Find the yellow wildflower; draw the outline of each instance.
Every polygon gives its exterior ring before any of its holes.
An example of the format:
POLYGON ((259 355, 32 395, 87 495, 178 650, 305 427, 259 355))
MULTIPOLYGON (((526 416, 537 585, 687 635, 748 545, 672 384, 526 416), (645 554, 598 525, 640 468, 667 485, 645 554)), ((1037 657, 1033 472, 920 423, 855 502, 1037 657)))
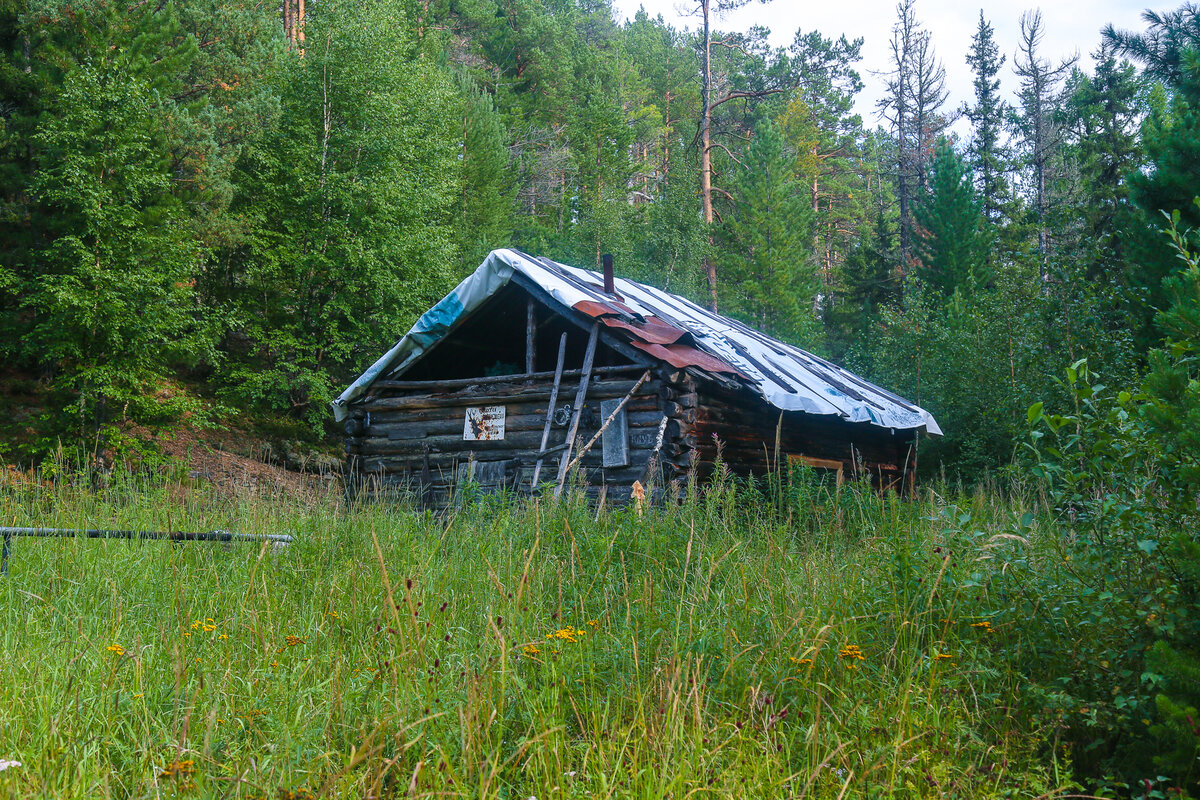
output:
POLYGON ((839 649, 839 656, 850 661, 859 660, 865 660, 865 656, 861 652, 859 646, 855 645, 846 645, 839 649))
POLYGON ((940 653, 935 656, 935 660, 945 660, 952 659, 953 655, 942 653, 940 653))
POLYGON ((286 635, 285 640, 287 646, 298 646, 307 642, 307 637, 301 637, 293 635, 286 635))
POLYGON ((585 636, 585 631, 570 626, 564 628, 547 635, 547 639, 558 639, 574 643, 578 643, 580 637, 585 636))
POLYGON ((186 760, 178 760, 165 767, 159 777, 163 779, 189 776, 194 770, 194 764, 193 760, 188 759, 186 760))
POLYGON ((531 657, 536 656, 541 652, 539 648, 532 644, 524 646, 523 650, 524 654, 531 657))
POLYGON ((115 653, 117 656, 123 655, 127 652, 125 650, 120 644, 111 644, 105 649, 109 652, 115 653))

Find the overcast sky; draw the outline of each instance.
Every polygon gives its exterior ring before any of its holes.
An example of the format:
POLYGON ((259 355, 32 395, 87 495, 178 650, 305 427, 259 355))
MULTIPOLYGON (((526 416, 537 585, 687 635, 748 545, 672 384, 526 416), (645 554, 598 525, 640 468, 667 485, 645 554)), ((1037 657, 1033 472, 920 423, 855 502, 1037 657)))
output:
MULTIPOLYGON (((888 40, 896 17, 894 0, 852 0, 816 2, 799 0, 776 0, 766 5, 754 2, 716 22, 714 27, 725 30, 745 30, 757 24, 771 29, 771 44, 782 47, 791 43, 797 30, 817 30, 830 39, 843 35, 865 39, 859 69, 865 85, 856 105, 869 128, 877 124, 875 104, 882 92, 883 79, 870 73, 888 70, 888 40)), ((972 77, 965 60, 981 9, 994 29, 997 42, 1007 58, 1000 76, 1003 90, 1010 95, 1016 84, 1011 68, 1019 37, 1019 19, 1023 10, 1039 6, 989 0, 964 3, 953 0, 918 0, 915 13, 931 34, 937 53, 946 67, 950 99, 946 106, 956 108, 973 97, 972 77)), ((1118 28, 1143 29, 1141 14, 1148 7, 1166 11, 1180 5, 1182 1, 1165 5, 1144 0, 1046 0, 1041 7, 1046 30, 1042 51, 1055 60, 1078 53, 1083 67, 1091 70, 1092 62, 1088 56, 1100 42, 1100 28, 1112 21, 1118 28)), ((698 28, 698 18, 686 14, 696 3, 677 0, 613 0, 618 19, 631 17, 643 6, 652 17, 660 15, 676 28, 698 28)))

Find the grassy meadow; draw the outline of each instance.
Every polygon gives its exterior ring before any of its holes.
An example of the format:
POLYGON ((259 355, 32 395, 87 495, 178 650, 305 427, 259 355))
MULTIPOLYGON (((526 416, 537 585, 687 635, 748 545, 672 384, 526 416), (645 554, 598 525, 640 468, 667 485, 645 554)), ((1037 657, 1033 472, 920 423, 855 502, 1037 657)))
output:
POLYGON ((801 480, 772 494, 722 484, 667 510, 593 509, 577 498, 558 505, 522 505, 499 498, 480 498, 443 517, 417 512, 400 500, 349 504, 338 490, 297 499, 248 490, 235 498, 180 479, 66 475, 39 481, 9 476, 0 488, 3 524, 294 534, 290 547, 85 540, 15 539, 9 577, 0 581, 0 759, 21 762, 0 772, 0 798, 158 798, 459 797, 463 798, 918 797, 1078 797, 1062 735, 1074 710, 1033 705, 1012 654, 1050 634, 1032 629, 1010 608, 1023 580, 1065 568, 1070 558, 1034 506, 987 491, 964 494, 926 488, 918 502, 801 480))

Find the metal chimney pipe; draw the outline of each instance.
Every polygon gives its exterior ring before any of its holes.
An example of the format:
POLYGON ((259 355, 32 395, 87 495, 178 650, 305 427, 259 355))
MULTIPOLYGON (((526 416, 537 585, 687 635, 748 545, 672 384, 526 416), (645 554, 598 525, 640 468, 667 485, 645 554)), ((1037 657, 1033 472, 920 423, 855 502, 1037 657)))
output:
POLYGON ((615 294, 615 289, 613 265, 613 259, 612 255, 607 253, 602 255, 603 274, 604 284, 604 293, 611 295, 615 294))

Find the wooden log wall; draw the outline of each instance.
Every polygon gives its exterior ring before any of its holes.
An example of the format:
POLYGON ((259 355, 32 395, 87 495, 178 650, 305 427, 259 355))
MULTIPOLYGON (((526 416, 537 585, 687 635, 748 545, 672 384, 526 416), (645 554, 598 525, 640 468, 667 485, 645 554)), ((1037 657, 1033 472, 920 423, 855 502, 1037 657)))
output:
POLYGON ((780 413, 748 393, 727 390, 705 382, 698 391, 694 422, 681 433, 681 442, 693 445, 691 460, 702 479, 711 475, 718 458, 718 446, 723 463, 735 474, 760 476, 775 468, 786 469, 788 456, 803 456, 842 463, 845 476, 853 477, 862 469, 870 474, 874 486, 908 491, 911 487, 911 477, 915 472, 915 434, 910 431, 890 431, 866 424, 849 423, 840 419, 796 412, 784 412, 780 428, 780 413), (777 430, 780 450, 776 454, 777 430))
MULTIPOLYGON (((402 489, 421 494, 429 506, 444 507, 451 502, 460 466, 475 461, 478 473, 500 478, 505 487, 528 493, 539 449, 553 381, 543 376, 530 381, 523 376, 510 382, 469 384, 466 380, 445 388, 436 383, 394 382, 405 389, 386 387, 352 408, 346 424, 346 449, 351 475, 367 486, 402 489), (469 407, 504 406, 504 438, 492 441, 464 440, 465 415, 469 407)), ((578 469, 591 494, 598 494, 602 485, 609 502, 628 502, 634 480, 646 483, 665 411, 670 417, 655 459, 673 473, 680 468, 670 461, 682 451, 670 438, 681 431, 681 420, 695 419, 695 396, 684 397, 671 382, 676 373, 652 373, 625 406, 629 443, 629 466, 604 469, 599 442, 581 459, 578 469)), ((634 386, 641 373, 632 369, 621 375, 603 374, 590 381, 577 440, 587 442, 603 423, 600 402, 623 398, 634 386)), ((563 380, 556 405, 561 408, 572 404, 579 379, 563 380)), ((561 450, 545 455, 541 480, 556 476, 561 450)), ((565 444, 566 424, 552 426, 547 451, 565 444)))
MULTIPOLYGON (((865 469, 876 487, 911 490, 915 466, 915 434, 796 412, 784 412, 777 455, 776 437, 781 415, 749 392, 729 389, 669 367, 656 369, 625 406, 629 437, 629 466, 604 469, 599 443, 582 458, 578 469, 589 495, 596 497, 603 490, 608 502, 629 502, 633 481, 652 482, 662 490, 671 481, 684 481, 693 468, 702 480, 713 473, 719 455, 734 474, 760 476, 777 467, 786 468, 788 456, 805 456, 841 464, 846 477, 865 469)), ((395 380, 352 408, 346 424, 349 474, 363 485, 416 492, 433 508, 451 504, 461 465, 474 462, 485 488, 502 486, 529 494, 533 468, 538 456, 552 382, 544 373, 504 382, 471 383, 467 378, 446 383, 395 380), (504 406, 504 439, 492 441, 472 441, 462 438, 467 407, 504 406)), ((598 375, 589 386, 577 443, 588 441, 603 422, 600 402, 625 397, 640 375, 634 370, 598 375)), ((568 426, 561 421, 552 426, 542 473, 543 481, 556 475, 568 426)), ((560 408, 572 404, 578 377, 562 382, 557 404, 560 408)))

